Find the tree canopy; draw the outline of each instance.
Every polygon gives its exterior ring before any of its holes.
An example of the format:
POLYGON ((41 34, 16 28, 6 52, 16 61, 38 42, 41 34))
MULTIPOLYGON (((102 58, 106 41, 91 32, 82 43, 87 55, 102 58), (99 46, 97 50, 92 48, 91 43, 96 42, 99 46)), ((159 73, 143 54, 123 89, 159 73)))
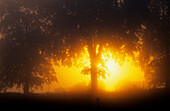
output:
POLYGON ((6 1, 1 8, 1 19, 0 19, 2 39, 1 38, 2 43, 1 58, 1 66, 0 70, 1 83, 0 81, 1 90, 5 91, 8 87, 12 88, 13 86, 17 86, 18 88, 23 87, 24 89, 24 93, 28 93, 29 91, 29 87, 37 88, 38 87, 43 85, 43 83, 49 83, 52 81, 57 81, 56 77, 55 72, 50 62, 50 59, 46 57, 43 53, 42 49, 46 43, 45 42, 48 36, 48 32, 46 28, 51 25, 45 21, 43 20, 49 18, 45 16, 40 15, 43 14, 37 10, 38 7, 36 7, 35 3, 26 5, 28 4, 27 3, 20 1, 6 1))
POLYGON ((97 76, 105 73, 96 66, 102 62, 101 57, 103 52, 103 48, 107 48, 111 50, 113 54, 119 58, 119 62, 123 62, 126 56, 132 57, 135 62, 145 71, 145 75, 148 79, 150 84, 163 84, 168 83, 169 79, 168 65, 169 59, 169 41, 168 34, 169 36, 168 24, 169 20, 168 15, 168 0, 97 0, 49 0, 24 0, 26 1, 18 0, 13 1, 7 0, 2 0, 0 4, 2 6, 0 10, 0 42, 2 43, 0 46, 1 55, 0 84, 2 90, 15 85, 19 87, 23 85, 29 89, 29 86, 41 86, 43 83, 57 80, 54 70, 51 64, 51 60, 54 60, 56 64, 60 61, 62 65, 66 65, 69 66, 73 64, 73 59, 76 60, 84 49, 86 46, 90 60, 90 66, 85 68, 82 72, 91 74, 91 84, 92 90, 97 90, 97 76))

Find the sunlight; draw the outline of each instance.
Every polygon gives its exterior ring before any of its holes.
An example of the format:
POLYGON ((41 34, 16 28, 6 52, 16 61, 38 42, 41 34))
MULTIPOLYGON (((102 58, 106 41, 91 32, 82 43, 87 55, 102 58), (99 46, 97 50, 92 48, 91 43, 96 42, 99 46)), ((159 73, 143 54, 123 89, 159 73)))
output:
POLYGON ((119 68, 119 66, 118 68, 119 64, 115 62, 115 61, 112 57, 112 56, 111 52, 106 52, 101 56, 103 57, 101 57, 104 62, 106 67, 108 68, 110 72, 116 74, 119 68))
MULTIPOLYGON (((123 64, 121 65, 119 65, 119 63, 115 61, 115 60, 112 55, 112 53, 108 51, 105 51, 102 56, 102 60, 104 61, 105 65, 108 69, 110 73, 110 75, 106 75, 106 79, 100 78, 99 82, 103 82, 104 86, 102 84, 101 88, 106 88, 103 90, 109 91, 113 91, 123 88, 123 87, 122 83, 121 86, 119 83, 123 81, 129 82, 133 83, 131 82, 140 82, 145 81, 144 74, 139 67, 133 65, 132 60, 132 58, 128 57, 127 56, 123 64)), ((133 85, 132 83, 131 85, 133 85)), ((128 85, 127 87, 129 87, 128 85)), ((100 86, 100 83, 99 84, 100 86)))
MULTIPOLYGON (((145 81, 144 75, 144 71, 143 73, 140 68, 133 65, 130 62, 126 61, 124 62, 122 66, 121 66, 113 60, 109 60, 109 62, 105 65, 108 66, 109 72, 110 70, 110 75, 106 75, 106 79, 100 78, 99 82, 103 82, 104 84, 104 90, 109 91, 113 91, 122 89, 126 87, 127 88, 131 86, 125 86, 127 81, 128 82, 132 84, 129 84, 132 86, 133 84, 131 83, 136 82, 141 82, 141 84, 144 80, 145 81), (122 85, 122 81, 124 81, 124 82, 122 85)), ((103 86, 98 86, 101 88, 103 88, 103 86)))
MULTIPOLYGON (((130 83, 135 82, 140 82, 145 81, 144 74, 139 67, 133 65, 132 59, 130 57, 126 57, 126 58, 122 65, 115 61, 114 57, 110 51, 104 50, 104 51, 101 58, 106 68, 104 69, 107 74, 105 74, 105 76, 106 78, 99 77, 98 80, 98 85, 99 89, 107 91, 113 91, 129 87, 131 86, 126 86, 126 82, 130 83), (121 82, 124 81, 123 83, 121 82)), ((90 89, 90 75, 85 75, 81 74, 82 69, 86 66, 90 66, 90 61, 88 52, 87 47, 84 47, 84 51, 82 53, 82 57, 77 58, 77 62, 75 63, 80 67, 76 67, 74 64, 72 67, 60 66, 56 66, 53 64, 55 70, 57 74, 57 77, 59 82, 56 88, 58 87, 62 88, 66 90, 70 89, 76 86, 79 86, 79 88, 76 88, 76 90, 81 89, 90 89)), ((100 63, 97 67, 102 68, 101 64, 100 63)), ((96 50, 96 53, 98 53, 98 50, 96 50)), ((97 48, 99 47, 98 45, 97 48)))
POLYGON ((103 90, 110 91, 114 91, 114 86, 116 83, 117 81, 118 83, 118 79, 117 79, 119 75, 119 73, 118 75, 120 68, 121 70, 121 65, 120 67, 118 63, 114 63, 116 62, 112 59, 108 60, 105 64, 105 66, 107 66, 110 73, 110 75, 105 75, 106 77, 106 79, 100 78, 101 81, 98 82, 104 81, 102 82, 104 82, 105 89, 103 90))

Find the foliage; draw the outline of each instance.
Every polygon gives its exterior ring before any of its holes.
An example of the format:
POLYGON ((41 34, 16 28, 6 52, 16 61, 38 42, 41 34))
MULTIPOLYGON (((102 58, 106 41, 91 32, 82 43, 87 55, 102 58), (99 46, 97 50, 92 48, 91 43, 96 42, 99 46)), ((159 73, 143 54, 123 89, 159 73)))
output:
POLYGON ((0 74, 1 80, 0 85, 2 88, 11 87, 16 84, 20 87, 25 84, 24 82, 29 81, 30 86, 40 86, 47 81, 49 82, 56 80, 55 74, 53 76, 54 71, 50 63, 52 58, 54 60, 56 65, 65 65, 70 66, 82 55, 82 51, 86 46, 90 60, 90 66, 86 67, 82 70, 82 73, 101 76, 105 79, 105 74, 109 74, 106 68, 103 64, 101 58, 104 48, 110 49, 115 60, 121 60, 118 62, 123 62, 125 57, 128 56, 132 57, 135 62, 145 71, 145 75, 150 84, 154 84, 167 82, 166 77, 169 78, 168 72, 169 50, 169 41, 168 36, 169 32, 168 27, 168 4, 167 0, 159 1, 161 0, 92 0, 49 0, 24 0, 26 1, 18 0, 2 0, 0 3, 1 6, 0 11, 0 42, 1 60, 0 58, 1 67, 0 74), (99 52, 95 52, 97 48, 99 52), (99 68, 98 65, 102 65, 99 68))
POLYGON ((49 83, 53 81, 57 81, 56 77, 55 72, 50 62, 50 59, 46 57, 43 50, 45 45, 47 46, 46 40, 48 37, 49 31, 46 29, 51 26, 50 22, 49 17, 42 16, 42 12, 38 10, 38 7, 34 1, 32 4, 27 4, 27 2, 23 2, 19 0, 17 1, 6 1, 1 8, 0 15, 1 13, 0 24, 0 30, 4 37, 0 40, 3 42, 1 53, 1 57, 0 76, 1 80, 0 81, 0 89, 5 91, 9 86, 11 88, 16 85, 18 88, 23 87, 27 84, 31 87, 36 87, 34 88, 41 87, 45 83, 49 83))
POLYGON ((139 61, 143 70, 144 70, 146 79, 148 80, 150 86, 158 87, 162 86, 164 87, 168 85, 169 84, 168 81, 170 80, 169 73, 169 36, 169 31, 168 26, 169 28, 168 21, 169 23, 168 15, 169 11, 168 10, 168 1, 166 0, 161 1, 159 0, 151 0, 149 5, 148 8, 150 13, 146 21, 145 19, 146 28, 145 32, 142 38, 144 43, 141 49, 140 54, 141 52, 139 61))

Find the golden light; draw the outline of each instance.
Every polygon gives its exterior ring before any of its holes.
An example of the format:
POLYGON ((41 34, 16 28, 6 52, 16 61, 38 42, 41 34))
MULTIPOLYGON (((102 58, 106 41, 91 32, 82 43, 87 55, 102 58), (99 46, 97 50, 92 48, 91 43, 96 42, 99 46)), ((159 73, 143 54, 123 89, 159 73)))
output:
POLYGON ((130 57, 126 57, 126 59, 122 65, 120 67, 119 63, 116 62, 114 58, 112 58, 112 54, 110 52, 106 52, 102 57, 102 58, 105 62, 105 66, 107 66, 109 71, 110 71, 110 75, 106 75, 106 79, 100 78, 99 83, 99 85, 102 84, 100 88, 103 88, 104 86, 104 90, 109 91, 113 91, 123 89, 121 90, 125 90, 122 88, 128 88, 131 86, 125 86, 128 84, 126 84, 127 82, 129 83, 128 85, 134 85, 135 82, 139 83, 143 83, 144 80, 145 82, 144 74, 139 67, 133 65, 132 62, 131 58, 130 57), (107 54, 111 55, 109 57, 107 56, 103 56, 105 55, 109 55, 107 54), (121 83, 124 82, 123 84, 121 83))
MULTIPOLYGON (((121 67, 120 67, 118 63, 115 63, 115 60, 110 56, 112 56, 110 52, 107 52, 103 55, 102 54, 102 58, 104 61, 105 65, 108 69, 110 73, 108 76, 106 73, 105 77, 106 75, 106 79, 100 78, 99 82, 99 86, 101 81, 101 84, 103 81, 104 84, 104 90, 109 91, 114 91, 114 86, 117 81, 117 79, 116 79, 119 74, 118 73, 121 67), (104 55, 108 55, 109 53, 110 57, 108 57, 104 56, 104 55)), ((102 88, 103 86, 99 87, 102 88)), ((107 70, 106 72, 108 72, 107 70)))
MULTIPOLYGON (((104 50, 104 52, 101 59, 103 60, 105 67, 107 67, 108 68, 104 70, 109 73, 109 75, 105 74, 106 78, 105 79, 101 77, 99 78, 98 79, 98 83, 99 89, 101 89, 107 91, 113 91, 117 90, 124 89, 133 85, 134 82, 141 82, 145 81, 144 75, 144 71, 143 73, 140 68, 132 64, 132 60, 130 57, 126 57, 126 58, 122 65, 120 66, 118 62, 114 59, 111 52, 109 51, 104 50)), ((84 51, 82 53, 82 57, 80 57, 77 61, 78 64, 81 64, 81 67, 77 67, 73 65, 72 67, 62 66, 56 66, 53 64, 55 70, 57 74, 57 76, 59 83, 55 85, 55 89, 63 88, 66 91, 73 89, 77 91, 77 90, 81 91, 85 90, 90 89, 90 75, 85 75, 81 74, 81 72, 83 68, 83 66, 88 66, 90 65, 90 61, 88 52, 87 47, 84 47, 84 51)), ((101 67, 101 64, 99 64, 98 67, 101 67)), ((98 52, 96 49, 96 53, 98 52)))

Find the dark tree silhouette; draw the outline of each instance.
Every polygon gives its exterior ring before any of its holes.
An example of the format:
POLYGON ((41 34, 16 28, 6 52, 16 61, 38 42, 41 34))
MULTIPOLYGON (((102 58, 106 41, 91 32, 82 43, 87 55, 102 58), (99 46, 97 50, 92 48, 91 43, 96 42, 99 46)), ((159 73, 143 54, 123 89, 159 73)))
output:
POLYGON ((41 86, 42 88, 43 83, 49 83, 53 81, 57 81, 56 77, 55 72, 51 64, 50 58, 47 58, 44 53, 44 46, 47 45, 46 40, 48 37, 48 33, 49 33, 47 29, 51 24, 50 23, 50 17, 47 17, 44 13, 44 17, 41 12, 42 11, 39 11, 37 5, 36 7, 36 2, 29 3, 18 0, 19 1, 6 1, 1 4, 1 8, 0 15, 1 13, 0 22, 1 38, 1 42, 3 42, 3 44, 0 51, 1 55, 0 76, 0 90, 5 90, 14 86, 17 86, 17 88, 23 87, 24 93, 28 95, 30 87, 36 88, 41 86))
MULTIPOLYGON (((63 27, 59 31, 65 35, 59 35, 63 38, 65 49, 69 50, 65 58, 74 58, 74 53, 78 53, 84 46, 87 46, 91 64, 89 69, 82 70, 85 72, 90 72, 91 76, 91 86, 92 90, 97 90, 97 75, 101 74, 97 66, 98 64, 102 62, 101 59, 102 51, 103 47, 112 49, 113 55, 116 52, 122 52, 124 49, 124 53, 119 54, 119 58, 124 58, 126 54, 127 54, 137 60, 139 64, 145 72, 146 78, 150 80, 154 85, 162 83, 168 85, 169 83, 169 73, 168 69, 169 53, 169 41, 168 34, 169 36, 168 26, 168 2, 165 0, 163 1, 159 0, 155 1, 149 0, 126 0, 122 1, 116 0, 109 0, 105 1, 101 0, 88 1, 90 0, 80 1, 74 0, 70 2, 66 0, 62 2, 59 8, 62 13, 63 20, 60 20, 61 26, 57 24, 54 26, 63 27), (138 57, 136 59, 134 52, 139 51, 138 57), (97 45, 99 45, 97 54, 96 51, 97 45), (152 76, 157 79, 150 78, 152 76), (149 75, 150 71, 153 74, 149 75), (152 61, 152 56, 154 58, 152 61)), ((68 59, 68 63, 72 62, 68 59)))
POLYGON ((28 88, 29 84, 36 84, 40 85, 46 80, 52 81, 54 77, 52 74, 50 62, 51 57, 57 65, 59 60, 64 65, 70 66, 80 55, 84 47, 87 47, 90 59, 90 66, 84 69, 82 72, 91 74, 91 87, 92 91, 97 91, 97 78, 100 74, 104 77, 101 73, 105 73, 96 66, 102 62, 101 57, 103 52, 103 48, 107 48, 111 50, 113 55, 117 55, 121 63, 126 56, 131 56, 142 68, 145 72, 146 77, 153 83, 156 84, 155 81, 165 83, 168 87, 169 75, 168 65, 169 59, 169 46, 168 13, 167 9, 168 5, 168 0, 98 0, 42 0, 24 0, 26 1, 18 0, 12 1, 2 1, 1 4, 2 5, 0 13, 0 36, 2 44, 0 51, 2 52, 1 61, 1 82, 3 88, 7 87, 13 87, 16 83, 18 86, 25 85, 25 92, 28 92, 28 88), (44 72, 37 67, 43 65, 50 68, 44 72), (35 81, 37 80, 42 82, 31 82, 33 77, 36 77, 35 81), (149 78, 152 76, 157 79, 149 78), (138 55, 134 54, 139 51, 138 55), (21 80, 23 82, 17 82, 21 80))
MULTIPOLYGON (((58 35, 63 38, 63 46, 66 51, 62 51, 64 56, 60 60, 66 63, 71 63, 71 58, 76 58, 75 54, 78 54, 86 45, 90 58, 90 69, 86 69, 81 72, 90 72, 91 76, 91 89, 96 92, 97 88, 97 78, 100 73, 100 71, 97 67, 98 64, 102 62, 101 59, 104 47, 112 49, 113 55, 117 53, 119 58, 123 61, 126 55, 134 56, 133 51, 137 51, 135 42, 139 39, 135 34, 138 28, 140 28, 144 20, 140 16, 140 10, 147 8, 147 2, 140 1, 140 3, 134 1, 126 2, 114 0, 106 0, 108 1, 100 0, 96 0, 92 1, 88 0, 81 1, 77 0, 70 1, 66 0, 61 2, 59 6, 58 5, 52 10, 57 13, 60 9, 60 17, 58 14, 55 18, 62 18, 61 20, 57 19, 58 22, 54 25, 55 29, 59 29, 58 35), (133 9, 131 9, 131 5, 135 6, 134 7, 136 12, 133 12, 133 9), (99 45, 98 49, 98 53, 96 53, 97 45, 99 45), (143 3, 142 7, 139 7, 141 3, 143 3), (137 6, 133 5, 137 3, 137 6), (139 12, 136 14, 134 13, 139 12)), ((52 9, 52 4, 51 7, 52 9)))
MULTIPOLYGON (((144 43, 138 49, 140 53, 139 57, 139 61, 140 65, 144 71, 145 72, 145 76, 148 81, 149 85, 153 87, 160 87, 164 86, 169 89, 168 87, 169 81, 169 70, 168 66, 169 56, 169 39, 168 35, 169 31, 168 26, 169 28, 168 22, 169 24, 168 15, 168 2, 165 0, 157 0, 153 1, 151 0, 147 6, 146 10, 147 9, 148 9, 146 14, 140 17, 145 18, 144 20, 143 18, 143 30, 139 30, 142 31, 143 34, 138 34, 139 36, 141 35, 142 40, 140 41, 144 43)), ((143 9, 142 12, 144 12, 143 9)))

